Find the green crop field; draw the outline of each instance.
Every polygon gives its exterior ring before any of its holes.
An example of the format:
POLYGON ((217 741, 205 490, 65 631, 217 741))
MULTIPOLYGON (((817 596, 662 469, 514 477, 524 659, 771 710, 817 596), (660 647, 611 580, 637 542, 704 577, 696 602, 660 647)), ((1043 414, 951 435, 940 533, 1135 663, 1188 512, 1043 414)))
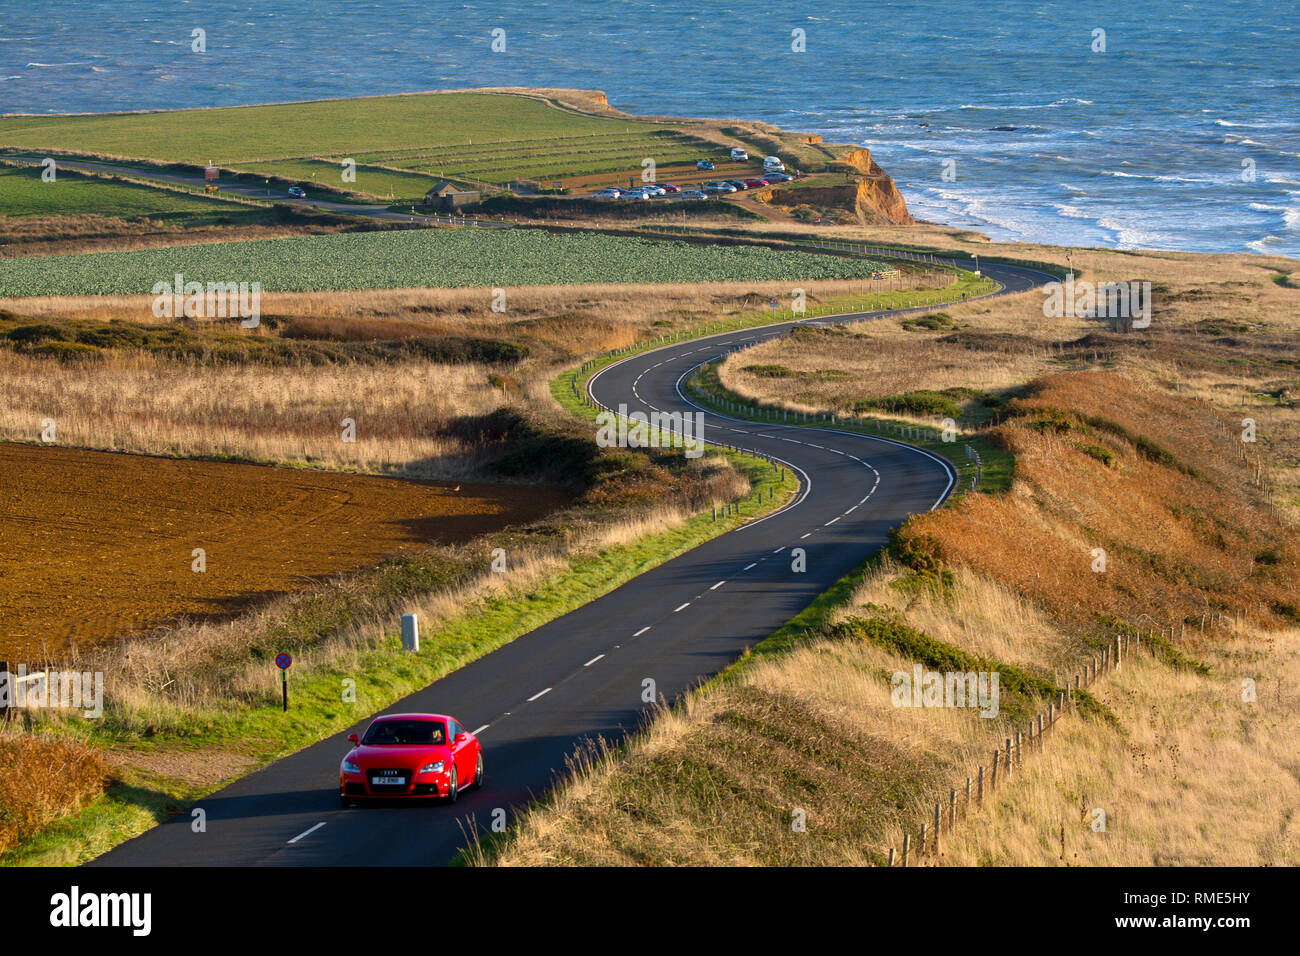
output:
POLYGON ((0 297, 48 295, 149 294, 155 284, 182 272, 187 282, 258 282, 266 292, 418 287, 503 287, 523 285, 789 280, 794 281, 861 277, 883 268, 878 262, 752 246, 711 246, 584 233, 555 234, 521 229, 462 229, 343 234, 207 244, 121 252, 0 259, 0 297))
POLYGON ((530 96, 468 92, 375 97, 272 105, 143 113, 49 116, 0 116, 0 147, 31 152, 45 149, 193 164, 215 163, 228 168, 311 181, 370 195, 409 198, 422 195, 429 186, 428 177, 447 177, 503 183, 516 179, 547 179, 607 172, 639 172, 642 158, 651 157, 659 164, 684 161, 708 151, 708 145, 661 123, 577 113, 530 96), (356 183, 342 182, 340 161, 350 158, 360 163, 356 183), (369 168, 365 164, 406 168, 405 175, 369 168))
POLYGON ((643 132, 660 126, 635 120, 583 115, 557 108, 532 97, 491 93, 450 93, 389 96, 257 106, 141 113, 52 116, 0 116, 0 145, 30 149, 42 147, 193 163, 215 162, 227 166, 289 157, 340 156, 373 149, 465 144, 505 139, 539 138, 596 132, 643 132))
POLYGON ((128 219, 143 217, 159 219, 204 217, 245 213, 247 207, 218 199, 103 179, 80 176, 72 172, 59 172, 53 182, 42 182, 40 167, 0 167, 0 215, 19 216, 81 215, 91 213, 128 219))

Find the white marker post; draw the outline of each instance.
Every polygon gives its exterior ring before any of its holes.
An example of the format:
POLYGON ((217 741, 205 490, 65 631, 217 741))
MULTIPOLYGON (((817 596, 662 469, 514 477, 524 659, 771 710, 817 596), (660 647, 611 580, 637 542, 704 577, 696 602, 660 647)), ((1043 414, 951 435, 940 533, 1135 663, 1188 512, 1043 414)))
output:
POLYGON ((401 622, 402 630, 402 648, 407 651, 418 652, 419 648, 418 619, 415 613, 402 614, 401 622))

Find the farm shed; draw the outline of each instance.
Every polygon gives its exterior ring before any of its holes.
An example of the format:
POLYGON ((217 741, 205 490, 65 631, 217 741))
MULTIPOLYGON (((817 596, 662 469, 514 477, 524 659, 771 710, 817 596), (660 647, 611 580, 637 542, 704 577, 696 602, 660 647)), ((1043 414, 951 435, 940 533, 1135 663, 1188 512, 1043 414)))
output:
POLYGON ((464 190, 455 184, 447 181, 441 181, 426 193, 425 204, 430 207, 447 210, 453 210, 476 204, 480 201, 480 193, 476 191, 464 190))

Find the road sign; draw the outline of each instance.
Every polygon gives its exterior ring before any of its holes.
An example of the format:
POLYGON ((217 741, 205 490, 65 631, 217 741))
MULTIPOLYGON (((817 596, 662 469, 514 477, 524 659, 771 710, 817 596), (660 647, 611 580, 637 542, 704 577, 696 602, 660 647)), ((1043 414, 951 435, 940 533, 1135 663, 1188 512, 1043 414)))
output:
POLYGON ((292 665, 292 657, 287 653, 282 653, 277 655, 275 662, 277 667, 283 670, 287 670, 292 665))

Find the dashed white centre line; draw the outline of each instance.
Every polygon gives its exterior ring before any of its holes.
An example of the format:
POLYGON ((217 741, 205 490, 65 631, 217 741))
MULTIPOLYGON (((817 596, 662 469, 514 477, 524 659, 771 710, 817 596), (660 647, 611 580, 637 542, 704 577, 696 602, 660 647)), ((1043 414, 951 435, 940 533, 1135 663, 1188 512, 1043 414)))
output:
POLYGON ((810 536, 812 532, 808 532, 801 536, 801 540, 806 538, 810 536))
POLYGON ((774 554, 779 553, 785 550, 785 546, 780 547, 782 548, 775 549, 774 554))
POLYGON ((857 509, 860 505, 855 505, 848 509, 845 513, 845 515, 850 514, 857 509))
POLYGON ((552 688, 549 687, 529 698, 528 697, 527 702, 531 702, 535 701, 546 694, 550 692, 552 688))
POLYGON ((600 654, 590 660, 583 665, 584 667, 588 667, 605 657, 605 654, 600 654))
POLYGON ((828 526, 833 524, 838 521, 839 521, 842 516, 837 516, 837 517, 827 522, 826 522, 824 526, 828 526))
POLYGON ((474 730, 470 733, 475 736, 479 735, 482 731, 486 730, 491 725, 485 724, 474 730))
POLYGON ((635 637, 639 637, 646 632, 651 629, 650 625, 642 628, 636 632, 631 636, 635 637))
POLYGON ((725 584, 725 579, 724 581, 720 581, 714 585, 709 589, 711 591, 715 590, 725 584))
POLYGON ((756 566, 757 562, 755 562, 750 564, 742 570, 747 571, 751 569, 756 566))
POLYGON ((289 844, 294 844, 296 843, 325 825, 325 821, 322 821, 288 841, 289 844))
POLYGON ((673 613, 679 612, 689 606, 691 602, 686 602, 675 609, 673 613))

